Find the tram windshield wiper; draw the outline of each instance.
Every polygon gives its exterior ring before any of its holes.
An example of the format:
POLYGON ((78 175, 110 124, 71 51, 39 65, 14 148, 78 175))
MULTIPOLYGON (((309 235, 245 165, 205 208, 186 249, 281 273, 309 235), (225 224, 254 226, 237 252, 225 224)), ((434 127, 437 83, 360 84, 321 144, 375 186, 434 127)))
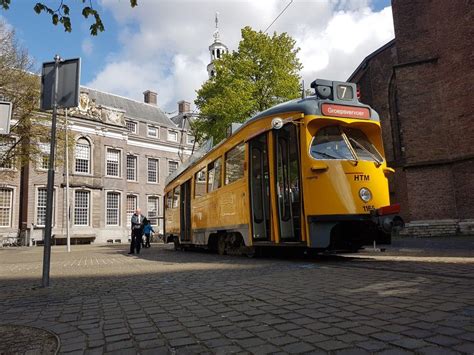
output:
POLYGON ((379 166, 382 164, 382 161, 374 154, 364 146, 352 137, 348 137, 350 141, 351 142, 355 144, 361 149, 370 155, 376 164, 379 166))
POLYGON ((332 159, 340 159, 339 157, 335 156, 332 155, 324 152, 318 151, 312 151, 316 154, 318 154, 326 157, 332 159))

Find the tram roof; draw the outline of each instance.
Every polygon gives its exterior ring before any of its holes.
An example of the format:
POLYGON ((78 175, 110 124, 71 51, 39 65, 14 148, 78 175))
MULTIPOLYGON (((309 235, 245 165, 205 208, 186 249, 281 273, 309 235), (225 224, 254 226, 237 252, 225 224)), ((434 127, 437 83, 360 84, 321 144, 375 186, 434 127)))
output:
MULTIPOLYGON (((183 173, 187 169, 196 163, 205 155, 216 149, 227 141, 231 137, 248 125, 254 122, 267 117, 281 114, 285 114, 293 112, 298 113, 302 113, 305 115, 324 115, 322 112, 322 103, 333 104, 337 104, 341 103, 328 99, 322 99, 316 96, 307 96, 309 97, 296 99, 279 104, 276 105, 249 118, 237 129, 231 135, 214 146, 210 143, 204 144, 201 150, 197 152, 186 161, 172 174, 167 177, 164 184, 167 185, 183 173)), ((361 103, 355 105, 352 102, 350 106, 355 106, 370 109, 370 120, 379 121, 378 113, 369 106, 361 103)))

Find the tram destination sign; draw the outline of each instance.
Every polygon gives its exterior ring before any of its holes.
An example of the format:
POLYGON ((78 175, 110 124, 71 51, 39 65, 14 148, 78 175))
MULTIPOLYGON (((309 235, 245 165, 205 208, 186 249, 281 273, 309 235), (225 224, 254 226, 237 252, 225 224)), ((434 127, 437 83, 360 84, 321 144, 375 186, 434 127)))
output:
POLYGON ((326 116, 341 117, 351 118, 366 119, 370 119, 370 110, 365 107, 360 107, 340 105, 331 104, 323 103, 321 109, 322 113, 326 116))

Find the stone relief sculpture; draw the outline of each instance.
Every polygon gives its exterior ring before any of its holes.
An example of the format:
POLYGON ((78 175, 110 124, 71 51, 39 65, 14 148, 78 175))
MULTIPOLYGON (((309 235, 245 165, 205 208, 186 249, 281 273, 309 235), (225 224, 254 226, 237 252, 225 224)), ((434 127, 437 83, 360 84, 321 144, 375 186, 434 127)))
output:
POLYGON ((91 99, 88 92, 81 92, 79 99, 79 106, 76 108, 70 110, 70 115, 77 115, 100 121, 107 123, 121 126, 125 126, 125 111, 118 109, 97 105, 95 100, 91 99))

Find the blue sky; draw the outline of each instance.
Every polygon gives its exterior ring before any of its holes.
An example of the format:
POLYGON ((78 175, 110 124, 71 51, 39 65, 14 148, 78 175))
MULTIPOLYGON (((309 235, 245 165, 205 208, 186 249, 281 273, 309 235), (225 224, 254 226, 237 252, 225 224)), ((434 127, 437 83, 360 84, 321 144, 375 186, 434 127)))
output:
MULTIPOLYGON (((82 57, 81 84, 125 96, 141 100, 143 90, 152 89, 159 93, 159 103, 166 111, 173 111, 178 100, 184 99, 193 102, 196 91, 207 77, 206 66, 209 61, 208 47, 211 42, 214 29, 214 12, 219 11, 221 37, 231 50, 237 47, 242 26, 249 25, 256 29, 264 29, 287 4, 289 0, 233 0, 140 0, 137 8, 131 10, 128 0, 93 0, 94 6, 100 11, 106 30, 95 37, 89 34, 89 27, 93 20, 85 20, 81 15, 82 1, 74 0, 65 1, 71 8, 73 31, 67 34, 61 26, 52 26, 50 15, 34 13, 33 7, 37 0, 13 0, 10 10, 0 12, 0 16, 15 29, 17 38, 35 60, 39 70, 42 62, 51 61, 56 53, 65 59, 82 57)), ((366 55, 393 38, 393 27, 389 0, 294 0, 294 2, 272 27, 270 31, 287 32, 297 40, 304 69, 301 74, 307 83, 316 76, 344 81, 366 55)), ((59 0, 42 0, 53 8, 58 6, 59 0)))

